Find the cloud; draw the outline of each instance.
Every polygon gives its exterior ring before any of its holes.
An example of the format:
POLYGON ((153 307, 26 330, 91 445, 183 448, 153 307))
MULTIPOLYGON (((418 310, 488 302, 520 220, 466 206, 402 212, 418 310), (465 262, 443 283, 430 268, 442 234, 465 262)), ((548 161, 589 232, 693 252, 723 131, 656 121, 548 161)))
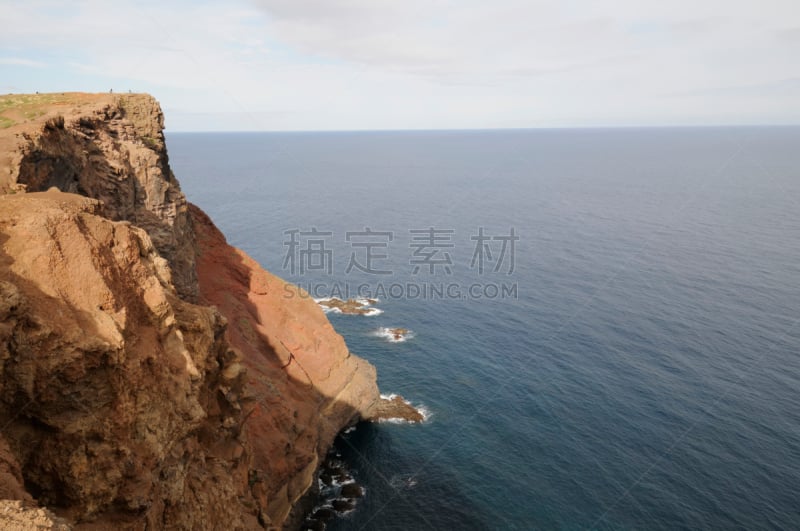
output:
POLYGON ((572 20, 559 14, 545 3, 508 1, 495 3, 453 2, 443 0, 373 1, 352 0, 341 2, 261 0, 255 2, 269 17, 268 30, 303 53, 360 64, 434 77, 441 73, 443 78, 451 78, 457 73, 468 76, 527 70, 552 71, 609 54, 596 46, 589 50, 579 46, 564 46, 560 41, 563 35, 572 32, 583 32, 587 39, 608 43, 614 28, 596 21, 572 20))
POLYGON ((776 37, 778 41, 782 44, 787 44, 796 46, 800 46, 800 27, 794 27, 790 28, 780 29, 776 31, 776 37))
POLYGON ((800 121, 800 109, 793 90, 777 90, 781 97, 770 103, 771 84, 800 77, 797 30, 794 0, 764 0, 756 4, 747 0, 616 0, 612 2, 519 0, 238 0, 227 3, 142 0, 110 3, 97 0, 76 0, 67 6, 60 2, 29 0, 4 11, 4 30, 0 35, 0 56, 30 63, 0 62, 4 79, 18 87, 39 90, 47 83, 54 90, 149 90, 167 107, 186 111, 169 123, 180 129, 182 119, 193 128, 208 117, 203 113, 218 113, 223 128, 312 129, 471 127, 525 127, 561 125, 630 125, 710 121, 728 123, 758 115, 758 121, 800 121), (746 85, 753 86, 743 91, 731 90, 712 103, 713 91, 746 85))
POLYGON ((398 73, 446 87, 496 87, 496 98, 515 98, 521 108, 535 109, 536 116, 549 120, 553 109, 560 109, 563 117, 582 111, 589 120, 619 112, 632 116, 690 114, 699 109, 663 101, 661 94, 740 84, 742 79, 770 83, 795 75, 796 63, 786 46, 776 42, 772 34, 796 13, 794 1, 767 0, 756 5, 746 1, 703 0, 587 2, 558 3, 535 0, 498 0, 494 2, 467 0, 350 0, 335 2, 324 0, 252 0, 268 16, 264 30, 304 56, 313 56, 377 71, 398 73), (550 102, 547 109, 540 108, 541 101, 550 102))
POLYGON ((719 97, 730 98, 753 97, 790 98, 800 102, 800 77, 796 78, 784 79, 773 82, 753 84, 744 84, 733 86, 717 87, 680 93, 669 94, 668 96, 685 97, 719 98, 719 97))
POLYGON ((40 61, 37 61, 24 58, 14 57, 0 57, 0 65, 23 66, 27 67, 40 68, 47 66, 46 64, 40 61))

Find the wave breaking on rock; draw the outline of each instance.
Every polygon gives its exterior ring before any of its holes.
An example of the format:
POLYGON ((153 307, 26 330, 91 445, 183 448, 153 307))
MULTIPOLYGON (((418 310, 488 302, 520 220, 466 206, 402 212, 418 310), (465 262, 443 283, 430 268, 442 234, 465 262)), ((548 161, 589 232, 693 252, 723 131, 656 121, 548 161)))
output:
POLYGON ((380 395, 380 399, 373 407, 370 420, 375 420, 379 422, 400 423, 420 423, 424 422, 430 418, 430 413, 425 406, 416 406, 401 396, 396 394, 380 395))
POLYGON ((373 332, 373 335, 382 338, 391 343, 397 343, 404 342, 414 337, 415 335, 413 331, 409 329, 398 327, 381 327, 373 332))
POLYGON ((372 316, 381 315, 384 311, 373 306, 379 302, 379 299, 363 298, 358 298, 343 300, 336 297, 321 298, 314 299, 316 303, 320 305, 325 313, 336 313, 350 315, 372 316))

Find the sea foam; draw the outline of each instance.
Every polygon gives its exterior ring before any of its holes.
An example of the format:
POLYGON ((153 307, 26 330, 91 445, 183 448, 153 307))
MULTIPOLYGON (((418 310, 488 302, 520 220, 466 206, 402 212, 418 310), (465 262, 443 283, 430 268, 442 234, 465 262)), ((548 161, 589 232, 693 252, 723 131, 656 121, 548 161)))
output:
POLYGON ((408 330, 403 334, 398 334, 393 331, 398 329, 397 328, 391 327, 381 327, 374 331, 372 335, 383 338, 389 342, 395 343, 404 342, 416 336, 412 330, 408 330))
MULTIPOLYGON (((414 404, 403 397, 403 401, 408 405, 416 409, 423 417, 422 423, 427 423, 433 415, 429 408, 423 404, 414 404)), ((411 422, 400 418, 383 418, 378 420, 379 423, 400 424, 415 424, 411 422)), ((381 399, 390 401, 395 399, 398 395, 394 393, 388 394, 380 394, 381 399)))

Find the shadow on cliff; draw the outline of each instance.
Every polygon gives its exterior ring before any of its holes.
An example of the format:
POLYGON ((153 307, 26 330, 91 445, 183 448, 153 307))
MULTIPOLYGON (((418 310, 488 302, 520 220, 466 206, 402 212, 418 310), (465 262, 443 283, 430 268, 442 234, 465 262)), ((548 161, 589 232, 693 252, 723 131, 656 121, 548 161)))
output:
POLYGON ((64 479, 70 475, 65 473, 71 453, 80 449, 87 439, 103 440, 98 419, 109 412, 90 410, 92 404, 108 404, 113 400, 114 390, 124 376, 111 369, 104 359, 109 353, 98 350, 81 352, 81 356, 68 355, 69 339, 62 338, 59 326, 70 320, 72 326, 80 324, 79 333, 86 338, 99 337, 101 333, 91 315, 60 299, 47 295, 37 283, 18 275, 10 269, 15 259, 4 250, 10 236, 0 231, 0 373, 0 436, 6 439, 22 470, 26 490, 41 503, 56 508, 67 508, 79 502, 78 485, 70 485, 64 479), (76 425, 76 419, 89 419, 81 432, 69 433, 64 429, 76 425))
MULTIPOLYGON (((249 443, 248 487, 261 509, 263 523, 297 525, 317 484, 314 477, 321 460, 340 430, 361 418, 379 398, 374 367, 352 355, 315 302, 266 272, 245 254, 229 246, 211 220, 195 206, 189 206, 190 222, 178 231, 163 219, 165 205, 176 208, 176 216, 186 216, 186 203, 169 168, 164 145, 149 137, 127 139, 136 146, 122 145, 118 126, 109 124, 124 116, 124 109, 108 108, 103 116, 84 118, 73 124, 50 123, 22 156, 17 182, 26 185, 29 193, 53 188, 101 200, 106 218, 129 221, 147 231, 159 253, 171 263, 174 284, 184 301, 196 302, 191 291, 199 285, 201 303, 215 306, 228 321, 227 336, 247 371, 248 386, 240 398, 233 389, 219 388, 225 399, 243 402, 239 428, 249 443), (124 150, 146 148, 156 152, 163 182, 153 184, 155 194, 164 185, 181 198, 155 205, 147 187, 137 180, 137 169, 124 150), (184 252, 194 245, 194 253, 184 252)), ((85 485, 71 484, 69 467, 84 438, 99 446, 107 435, 102 428, 118 390, 131 385, 122 371, 111 362, 113 354, 99 347, 78 349, 72 356, 55 355, 65 349, 57 344, 58 324, 77 328, 83 341, 103 336, 92 314, 47 295, 34 283, 14 275, 8 268, 14 259, 4 253, 2 275, 40 309, 45 308, 53 322, 36 322, 25 315, 18 315, 14 325, 0 330, 12 355, 5 361, 0 390, 0 428, 8 422, 12 446, 20 461, 30 491, 46 503, 66 507, 85 497, 85 485), (47 356, 32 338, 26 346, 12 336, 21 333, 51 342, 47 356), (66 429, 85 417, 93 419, 86 430, 69 434, 66 429), (9 368, 20 377, 11 382, 9 368), (28 348, 23 361, 19 349, 28 348)), ((153 382, 163 378, 153 366, 153 382)), ((85 467, 96 464, 90 456, 85 467)), ((214 444, 208 436, 203 444, 214 444)), ((154 316, 142 315, 143 322, 154 316)))
POLYGON ((141 528, 171 524, 176 528, 191 528, 217 518, 233 521, 217 503, 243 518, 239 495, 247 492, 247 465, 242 471, 236 451, 237 435, 231 436, 222 418, 241 425, 242 415, 220 391, 224 380, 226 389, 238 393, 242 387, 235 377, 225 379, 227 344, 220 341, 224 328, 214 312, 181 301, 158 281, 156 268, 136 231, 91 214, 61 215, 84 198, 56 193, 0 197, 0 434, 8 443, 21 469, 26 490, 42 503, 71 519, 105 522, 99 528, 141 528), (183 352, 196 347, 193 357, 203 362, 199 373, 183 352), (195 509, 194 521, 184 525, 179 518, 195 509))
POLYGON ((157 138, 146 136, 130 137, 119 122, 128 115, 124 105, 118 102, 116 106, 110 105, 90 116, 85 116, 73 122, 50 120, 45 124, 39 136, 31 139, 22 152, 16 183, 24 185, 27 192, 44 192, 54 187, 62 191, 94 198, 103 202, 105 216, 113 221, 129 221, 146 230, 160 254, 169 260, 173 270, 173 283, 181 297, 191 302, 196 300, 196 282, 194 262, 185 258, 192 256, 186 249, 192 246, 180 213, 186 210, 186 201, 168 164, 168 157, 162 134, 157 138))
POLYGON ((273 521, 286 521, 290 528, 299 525, 299 520, 310 507, 317 489, 316 472, 326 451, 341 430, 357 421, 379 396, 372 366, 349 353, 343 339, 335 331, 316 303, 289 284, 265 271, 253 260, 242 252, 228 245, 224 237, 207 215, 194 205, 189 205, 198 246, 197 263, 201 300, 216 307, 228 320, 228 336, 231 343, 240 353, 248 372, 246 426, 247 437, 253 452, 252 482, 273 521))

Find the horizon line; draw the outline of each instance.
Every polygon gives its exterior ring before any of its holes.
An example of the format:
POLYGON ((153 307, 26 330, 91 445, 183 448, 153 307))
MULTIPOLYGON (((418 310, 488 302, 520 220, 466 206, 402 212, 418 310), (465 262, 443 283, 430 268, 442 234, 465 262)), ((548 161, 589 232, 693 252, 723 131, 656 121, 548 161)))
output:
POLYGON ((286 129, 242 130, 231 129, 219 130, 189 130, 185 129, 170 131, 169 127, 164 128, 164 133, 206 134, 217 133, 234 133, 238 134, 257 133, 294 133, 298 134, 309 133, 387 133, 420 132, 491 132, 514 131, 522 132, 527 131, 578 130, 655 129, 719 129, 726 128, 730 129, 739 128, 800 128, 800 123, 788 124, 762 123, 752 124, 690 124, 668 125, 609 125, 587 126, 557 126, 525 127, 497 127, 475 128, 409 128, 387 129, 306 129, 290 130, 286 129))

